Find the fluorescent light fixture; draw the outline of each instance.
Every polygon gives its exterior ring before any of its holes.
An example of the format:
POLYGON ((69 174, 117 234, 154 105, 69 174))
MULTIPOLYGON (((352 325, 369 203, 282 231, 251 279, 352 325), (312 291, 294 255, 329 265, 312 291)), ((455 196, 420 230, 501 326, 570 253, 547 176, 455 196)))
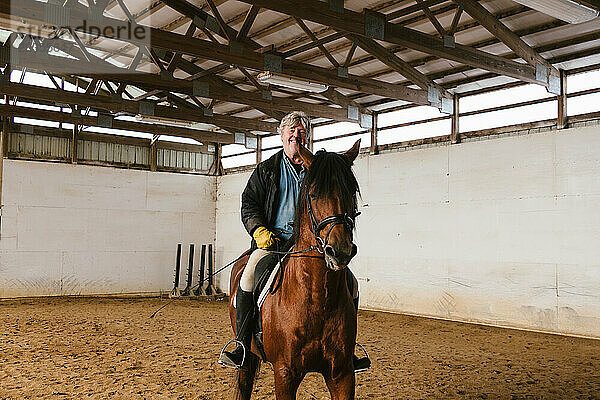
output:
POLYGON ((153 123, 177 127, 181 127, 190 128, 193 123, 187 122, 168 119, 164 119, 151 117, 138 114, 136 116, 136 120, 142 122, 153 123))
POLYGON ((261 83, 266 83, 289 88, 294 89, 313 92, 319 93, 327 90, 328 86, 323 84, 275 74, 269 71, 265 71, 257 75, 257 80, 261 83))
POLYGON ((586 22, 595 18, 599 15, 598 11, 572 0, 513 0, 516 2, 548 15, 560 20, 573 24, 586 22))

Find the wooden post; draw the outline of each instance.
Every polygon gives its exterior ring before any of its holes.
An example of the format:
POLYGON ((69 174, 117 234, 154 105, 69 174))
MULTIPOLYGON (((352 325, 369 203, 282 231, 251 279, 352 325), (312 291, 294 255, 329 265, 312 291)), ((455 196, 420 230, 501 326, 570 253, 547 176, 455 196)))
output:
POLYGON ((567 76, 566 71, 560 69, 560 77, 561 93, 558 97, 558 110, 557 125, 557 129, 563 129, 567 127, 567 76))
POLYGON ((158 138, 160 135, 155 134, 151 140, 150 149, 150 171, 154 172, 157 171, 157 144, 158 138))
POLYGON ((371 131, 370 129, 371 137, 370 154, 375 155, 373 154, 378 154, 377 134, 378 132, 377 128, 378 122, 378 114, 377 112, 373 112, 373 117, 371 131))
POLYGON ((460 115, 459 106, 459 95, 454 93, 453 100, 453 110, 451 130, 451 135, 450 139, 452 144, 460 143, 459 122, 459 113, 460 115))
POLYGON ((256 159, 256 164, 259 164, 262 160, 262 138, 261 136, 257 136, 257 140, 256 159))
MULTIPOLYGON (((3 208, 2 198, 3 184, 3 164, 4 156, 7 150, 7 143, 8 125, 9 127, 8 121, 9 117, 4 117, 2 123, 2 131, 0 135, 0 228, 1 226, 1 220, 3 208)), ((6 95, 5 99, 8 101, 8 97, 6 95)))
POLYGON ((78 137, 79 125, 75 123, 73 126, 72 136, 71 147, 71 163, 76 164, 77 162, 77 143, 78 137))
POLYGON ((216 157, 217 163, 217 175, 219 175, 219 176, 224 174, 224 168, 222 164, 222 149, 223 145, 221 144, 216 144, 217 152, 217 159, 216 157))

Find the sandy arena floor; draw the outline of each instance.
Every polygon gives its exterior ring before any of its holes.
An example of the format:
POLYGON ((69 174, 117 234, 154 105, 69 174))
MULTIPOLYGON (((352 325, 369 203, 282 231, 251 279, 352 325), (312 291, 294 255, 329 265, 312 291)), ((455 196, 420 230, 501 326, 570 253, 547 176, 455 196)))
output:
MULTIPOLYGON (((54 299, 0 301, 0 399, 231 399, 231 371, 216 362, 221 347, 231 335, 225 302, 175 301, 150 319, 150 315, 167 301, 159 299, 54 299)), ((373 360, 373 370, 357 375, 357 399, 410 399, 425 398, 496 399, 529 398, 549 399, 600 398, 600 341, 486 327, 391 314, 361 311, 359 315, 359 341, 366 346, 373 360)), ((328 399, 323 378, 310 374, 299 388, 299 399, 328 399)), ((273 399, 271 366, 263 365, 256 387, 255 399, 273 399)))

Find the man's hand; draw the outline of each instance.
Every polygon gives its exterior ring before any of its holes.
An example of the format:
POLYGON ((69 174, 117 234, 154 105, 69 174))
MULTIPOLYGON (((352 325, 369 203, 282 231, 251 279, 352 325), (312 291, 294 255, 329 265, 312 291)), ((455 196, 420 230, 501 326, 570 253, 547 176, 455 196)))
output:
POLYGON ((270 231, 264 226, 260 226, 253 232, 253 237, 257 244, 258 248, 263 249, 267 249, 272 246, 275 242, 276 237, 274 233, 270 231))

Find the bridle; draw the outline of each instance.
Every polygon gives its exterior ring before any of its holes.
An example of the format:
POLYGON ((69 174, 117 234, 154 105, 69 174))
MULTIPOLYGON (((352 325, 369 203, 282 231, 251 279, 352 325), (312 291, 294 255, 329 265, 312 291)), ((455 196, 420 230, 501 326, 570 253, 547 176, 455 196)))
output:
POLYGON ((310 218, 312 232, 316 242, 316 250, 323 255, 328 242, 329 236, 333 228, 337 225, 343 224, 351 233, 355 225, 355 218, 362 213, 358 212, 351 214, 347 213, 339 214, 335 214, 327 217, 318 222, 317 221, 313 211, 309 194, 307 193, 306 199, 307 211, 310 218), (330 225, 323 240, 320 234, 323 229, 328 226, 330 225))

